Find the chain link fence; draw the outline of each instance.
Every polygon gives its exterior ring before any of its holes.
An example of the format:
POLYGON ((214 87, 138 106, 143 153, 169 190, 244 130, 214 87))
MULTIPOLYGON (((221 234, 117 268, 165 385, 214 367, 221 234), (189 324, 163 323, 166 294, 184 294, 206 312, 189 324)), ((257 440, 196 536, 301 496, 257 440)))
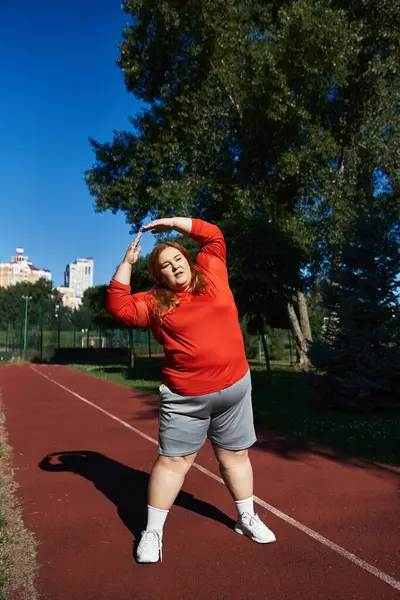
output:
POLYGON ((51 325, 42 323, 25 323, 22 318, 21 322, 11 324, 0 330, 0 359, 5 360, 20 358, 39 361, 52 360, 60 356, 80 357, 88 355, 86 351, 97 351, 95 355, 123 355, 133 350, 134 355, 150 357, 164 354, 162 346, 156 342, 150 331, 126 328, 107 329, 99 325, 93 323, 84 328, 77 328, 68 323, 66 328, 60 319, 51 325))

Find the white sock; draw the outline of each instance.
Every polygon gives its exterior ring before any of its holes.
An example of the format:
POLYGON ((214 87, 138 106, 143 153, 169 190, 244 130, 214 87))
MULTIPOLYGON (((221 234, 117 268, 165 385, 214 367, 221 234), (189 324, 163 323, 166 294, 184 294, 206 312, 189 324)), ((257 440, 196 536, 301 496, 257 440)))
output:
POLYGON ((167 518, 169 511, 155 508, 149 505, 147 506, 148 510, 147 523, 146 530, 156 530, 162 532, 166 518, 167 518))
POLYGON ((242 500, 238 501, 234 501, 238 512, 238 516, 240 517, 245 513, 249 513, 251 516, 254 515, 254 509, 253 496, 250 496, 252 497, 242 500))

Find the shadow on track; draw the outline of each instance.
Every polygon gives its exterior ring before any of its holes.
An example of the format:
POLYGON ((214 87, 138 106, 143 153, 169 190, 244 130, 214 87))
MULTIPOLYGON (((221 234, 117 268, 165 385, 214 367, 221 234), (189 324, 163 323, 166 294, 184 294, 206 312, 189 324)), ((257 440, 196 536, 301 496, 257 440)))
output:
MULTIPOLYGON (((124 524, 134 536, 135 546, 146 523, 147 501, 147 490, 149 478, 149 474, 120 463, 97 452, 88 450, 55 452, 48 455, 38 464, 42 470, 50 472, 69 472, 77 474, 92 482, 96 488, 116 506, 118 515, 124 524)), ((175 501, 175 505, 216 521, 233 528, 234 524, 233 520, 214 506, 196 498, 192 494, 181 491, 175 501)))

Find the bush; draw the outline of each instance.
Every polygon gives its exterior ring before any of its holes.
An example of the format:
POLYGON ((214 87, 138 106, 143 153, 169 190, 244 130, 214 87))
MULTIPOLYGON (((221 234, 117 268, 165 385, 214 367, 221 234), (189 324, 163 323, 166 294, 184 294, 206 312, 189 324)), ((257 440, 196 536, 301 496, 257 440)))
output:
POLYGON ((283 361, 286 357, 286 344, 284 339, 285 331, 278 329, 269 329, 267 336, 267 342, 270 355, 270 359, 276 361, 283 361))
POLYGON ((315 379, 320 385, 323 397, 330 406, 365 411, 400 408, 400 342, 399 338, 400 318, 397 277, 400 270, 400 245, 397 219, 379 205, 362 210, 353 223, 348 233, 347 244, 336 254, 340 257, 331 270, 330 279, 323 291, 324 304, 330 316, 325 329, 325 340, 313 344, 310 351, 311 362, 326 376, 315 379))
POLYGON ((249 359, 253 359, 258 358, 259 354, 259 340, 258 336, 253 336, 244 331, 244 338, 246 357, 249 359))

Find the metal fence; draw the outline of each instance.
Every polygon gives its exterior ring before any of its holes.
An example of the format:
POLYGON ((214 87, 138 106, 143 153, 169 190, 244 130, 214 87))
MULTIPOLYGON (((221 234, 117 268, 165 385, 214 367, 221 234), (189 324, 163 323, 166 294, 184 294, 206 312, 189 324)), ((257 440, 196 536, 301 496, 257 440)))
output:
POLYGON ((36 324, 28 324, 26 329, 23 322, 15 324, 10 324, 0 331, 0 356, 3 360, 12 357, 20 357, 29 359, 46 360, 51 359, 60 349, 129 349, 133 347, 134 355, 151 357, 157 355, 163 354, 163 347, 156 342, 150 331, 126 328, 106 329, 98 325, 93 324, 81 330, 74 327, 63 328, 58 322, 52 327, 36 324))

